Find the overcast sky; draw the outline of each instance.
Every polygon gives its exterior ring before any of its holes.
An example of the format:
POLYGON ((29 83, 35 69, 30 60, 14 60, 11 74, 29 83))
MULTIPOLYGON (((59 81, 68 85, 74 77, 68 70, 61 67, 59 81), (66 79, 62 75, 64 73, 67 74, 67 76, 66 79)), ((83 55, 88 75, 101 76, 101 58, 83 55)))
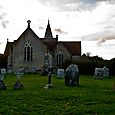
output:
POLYGON ((45 31, 47 24, 49 18, 53 34, 54 38, 58 33, 59 37, 59 41, 81 41, 82 43, 82 54, 85 53, 90 52, 92 56, 97 55, 104 58, 104 59, 108 59, 115 58, 115 0, 0 0, 0 53, 4 53, 6 43, 8 38, 11 42, 17 39, 27 27, 27 20, 31 20, 31 27, 40 38, 44 38, 45 31))

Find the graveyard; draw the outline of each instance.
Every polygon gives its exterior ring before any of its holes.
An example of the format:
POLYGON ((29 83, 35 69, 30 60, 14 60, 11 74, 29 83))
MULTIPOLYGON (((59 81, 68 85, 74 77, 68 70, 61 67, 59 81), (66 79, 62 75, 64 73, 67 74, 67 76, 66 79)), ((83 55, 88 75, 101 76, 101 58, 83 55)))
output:
POLYGON ((32 115, 36 114, 43 115, 47 114, 48 115, 59 115, 57 114, 64 115, 70 115, 70 114, 74 115, 78 114, 79 115, 93 115, 91 114, 103 115, 107 114, 111 115, 115 114, 115 76, 110 76, 110 78, 106 78, 101 80, 99 79, 94 79, 94 75, 80 75, 79 84, 78 86, 66 86, 64 82, 64 79, 60 79, 56 77, 58 76, 53 75, 51 79, 52 79, 52 88, 45 89, 44 87, 47 83, 48 81, 48 77, 46 76, 42 76, 38 74, 25 74, 20 78, 20 82, 24 85, 24 89, 15 90, 14 91, 13 86, 16 82, 16 75, 14 74, 6 74, 5 78, 3 80, 7 87, 8 88, 4 90, 0 90, 0 114, 10 114, 23 115, 21 114, 27 115, 31 114, 32 115))

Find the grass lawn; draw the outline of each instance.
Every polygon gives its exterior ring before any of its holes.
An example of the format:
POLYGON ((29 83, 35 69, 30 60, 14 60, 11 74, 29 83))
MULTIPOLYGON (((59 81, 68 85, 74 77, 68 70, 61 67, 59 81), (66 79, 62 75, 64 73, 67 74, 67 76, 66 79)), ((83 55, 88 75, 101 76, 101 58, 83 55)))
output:
POLYGON ((113 85, 115 81, 115 78, 101 80, 97 80, 93 79, 93 76, 80 76, 80 85, 76 87, 72 87, 66 86, 64 84, 64 80, 62 79, 57 79, 56 77, 52 77, 52 81, 53 87, 52 89, 46 89, 42 88, 47 84, 47 77, 36 75, 38 74, 26 74, 21 78, 21 82, 22 82, 24 86, 24 90, 13 90, 13 85, 16 81, 16 80, 14 75, 7 75, 7 78, 3 80, 7 85, 7 89, 5 90, 0 90, 0 114, 5 115, 115 115, 115 89, 113 89, 113 85))

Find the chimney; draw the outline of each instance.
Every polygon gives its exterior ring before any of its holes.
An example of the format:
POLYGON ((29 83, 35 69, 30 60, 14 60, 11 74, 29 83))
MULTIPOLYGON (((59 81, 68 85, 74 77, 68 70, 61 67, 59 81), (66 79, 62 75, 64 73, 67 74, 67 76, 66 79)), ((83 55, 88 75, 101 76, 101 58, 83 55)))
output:
POLYGON ((56 39, 58 40, 58 35, 56 35, 56 39))

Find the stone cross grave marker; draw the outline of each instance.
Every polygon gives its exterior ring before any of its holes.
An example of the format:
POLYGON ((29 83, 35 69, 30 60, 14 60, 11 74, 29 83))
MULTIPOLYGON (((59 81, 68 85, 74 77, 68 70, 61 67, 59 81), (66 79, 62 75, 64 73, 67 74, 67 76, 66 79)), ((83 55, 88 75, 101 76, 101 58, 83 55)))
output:
POLYGON ((6 70, 7 69, 3 68, 1 69, 0 70, 0 89, 6 89, 7 88, 4 82, 3 81, 4 77, 5 79, 6 70))
POLYGON ((16 77, 16 82, 13 86, 13 89, 22 89, 24 87, 20 80, 23 75, 24 71, 23 68, 20 67, 15 73, 16 77))

